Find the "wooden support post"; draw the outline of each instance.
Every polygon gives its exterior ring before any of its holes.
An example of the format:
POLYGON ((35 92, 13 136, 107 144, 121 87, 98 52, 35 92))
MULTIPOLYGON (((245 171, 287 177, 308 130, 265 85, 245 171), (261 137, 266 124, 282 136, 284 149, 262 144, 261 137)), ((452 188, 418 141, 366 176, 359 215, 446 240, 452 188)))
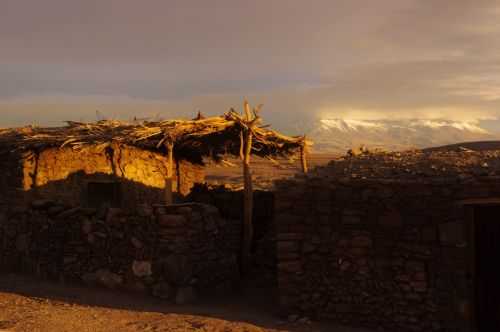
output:
POLYGON ((304 134, 303 141, 303 142, 300 149, 301 159, 302 170, 304 174, 306 174, 308 173, 307 156, 306 137, 304 134))
POLYGON ((241 260, 243 273, 247 274, 250 269, 251 259, 251 248, 253 236, 253 224, 252 220, 253 216, 253 188, 251 171, 250 166, 250 157, 253 137, 251 132, 249 129, 245 136, 245 145, 243 163, 244 189, 243 198, 244 196, 243 209, 244 207, 243 216, 243 235, 241 260))
POLYGON ((243 164, 244 189, 243 196, 243 235, 241 251, 241 272, 247 275, 251 267, 251 249, 253 238, 253 191, 252 176, 250 166, 250 158, 252 149, 253 137, 252 129, 260 120, 257 114, 259 109, 254 110, 253 118, 250 112, 250 105, 245 100, 244 108, 246 119, 245 124, 247 127, 244 131, 241 142, 243 147, 240 151, 243 164))
POLYGON ((169 205, 173 203, 173 169, 173 144, 172 142, 168 142, 167 144, 166 142, 167 154, 167 172, 165 180, 165 204, 169 205))

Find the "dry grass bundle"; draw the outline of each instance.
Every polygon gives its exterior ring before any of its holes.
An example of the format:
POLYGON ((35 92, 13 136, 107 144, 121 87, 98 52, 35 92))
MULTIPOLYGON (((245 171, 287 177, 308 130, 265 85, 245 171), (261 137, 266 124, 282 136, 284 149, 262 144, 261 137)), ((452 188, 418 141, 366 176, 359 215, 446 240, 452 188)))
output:
MULTIPOLYGON (((93 123, 86 123, 69 121, 66 126, 51 128, 28 127, 0 130, 0 149, 5 152, 12 151, 39 151, 54 147, 70 147, 77 150, 89 147, 100 147, 104 148, 112 144, 123 144, 166 153, 166 144, 173 144, 175 156, 180 159, 185 159, 201 164, 204 157, 209 157, 215 160, 220 160, 224 154, 240 155, 242 132, 249 128, 249 123, 233 109, 221 116, 205 118, 199 117, 193 120, 145 121, 141 123, 132 123, 110 120, 103 120, 93 123)), ((267 158, 282 157, 289 157, 298 153, 303 145, 311 144, 302 137, 291 137, 283 135, 264 126, 251 126, 253 137, 252 154, 267 158)))

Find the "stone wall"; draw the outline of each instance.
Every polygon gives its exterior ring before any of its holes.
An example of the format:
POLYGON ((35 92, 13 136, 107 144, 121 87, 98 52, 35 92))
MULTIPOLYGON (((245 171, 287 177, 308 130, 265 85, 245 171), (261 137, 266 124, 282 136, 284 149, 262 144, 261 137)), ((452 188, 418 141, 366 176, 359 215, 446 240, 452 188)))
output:
POLYGON ((2 175, 0 178, 0 213, 17 202, 23 202, 24 198, 23 181, 23 156, 18 153, 11 152, 0 155, 0 168, 2 171, 2 175))
MULTIPOLYGON (((141 203, 160 203, 164 201, 164 191, 166 172, 166 157, 160 154, 132 147, 114 145, 106 148, 93 147, 80 151, 75 151, 70 148, 55 148, 28 155, 24 158, 22 185, 24 191, 29 192, 27 200, 44 198, 59 200, 72 205, 86 205, 88 196, 87 189, 88 182, 118 182, 121 186, 121 207, 132 208, 141 203)), ((186 196, 195 182, 203 182, 204 174, 202 167, 181 160, 176 164, 172 190, 186 196)))
POLYGON ((145 292, 181 303, 191 300, 196 292, 228 288, 238 278, 237 255, 230 237, 230 226, 226 220, 221 218, 216 207, 204 204, 188 204, 165 206, 159 205, 153 206, 143 205, 133 214, 115 208, 97 209, 73 207, 47 200, 33 201, 30 208, 14 208, 0 215, 0 268, 5 271, 27 273, 50 279, 81 282, 100 285, 111 288, 135 290, 145 292))
POLYGON ((339 180, 332 178, 312 176, 308 178, 280 181, 277 185, 275 207, 277 229, 278 277, 281 304, 287 311, 319 319, 327 319, 350 325, 392 331, 470 331, 473 312, 473 285, 471 279, 471 259, 473 251, 470 240, 469 223, 472 219, 470 208, 459 202, 472 198, 500 197, 500 177, 468 178, 463 181, 457 177, 417 181, 389 180, 339 180))
MULTIPOLYGON (((253 197, 253 228, 254 232, 252 248, 252 254, 256 268, 262 268, 261 272, 268 272, 271 283, 275 284, 276 259, 274 213, 274 196, 273 192, 260 190, 255 190, 253 197)), ((233 227, 233 237, 238 248, 240 248, 243 212, 243 194, 242 190, 235 191, 221 186, 208 187, 207 185, 195 185, 191 193, 187 198, 191 201, 204 203, 216 206, 219 210, 223 218, 230 220, 232 225, 241 225, 238 227, 233 227)))

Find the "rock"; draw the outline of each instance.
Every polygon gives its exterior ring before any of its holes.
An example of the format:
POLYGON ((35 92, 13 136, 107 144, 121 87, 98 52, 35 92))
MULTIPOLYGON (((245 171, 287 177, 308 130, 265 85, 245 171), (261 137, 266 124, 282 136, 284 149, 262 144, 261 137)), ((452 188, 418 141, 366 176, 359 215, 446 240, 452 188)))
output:
POLYGON ((40 200, 35 200, 31 202, 31 206, 35 209, 37 210, 46 209, 55 204, 53 201, 45 199, 38 199, 40 200))
POLYGON ((218 208, 212 205, 208 204, 200 204, 201 208, 202 206, 203 214, 206 215, 218 215, 219 213, 219 212, 218 208))
POLYGON ((361 223, 361 217, 358 215, 344 214, 342 217, 342 223, 348 225, 352 225, 361 223))
POLYGON ((425 281, 427 278, 427 274, 424 272, 416 272, 414 276, 414 280, 419 281, 425 281))
POLYGON ((402 223, 401 216, 398 210, 390 210, 385 214, 379 217, 379 224, 386 227, 400 227, 402 223))
POLYGON ((147 261, 138 261, 134 260, 132 264, 132 270, 135 276, 140 277, 144 277, 152 275, 151 264, 151 262, 147 261))
POLYGON ((311 322, 309 318, 308 317, 304 317, 297 320, 298 325, 299 324, 305 324, 303 325, 311 324, 311 322))
POLYGON ((95 274, 97 283, 107 288, 113 289, 119 286, 123 282, 123 278, 117 274, 113 273, 108 270, 104 269, 99 269, 95 274))
POLYGON ((155 214, 159 216, 164 215, 167 213, 166 210, 165 206, 163 206, 153 205, 154 209, 154 214, 155 214))
POLYGON ((290 261, 288 262, 281 262, 278 264, 278 268, 281 272, 282 271, 290 273, 293 273, 302 271, 302 265, 300 261, 290 261))
POLYGON ((195 291, 193 287, 179 287, 176 293, 175 302, 175 303, 179 305, 192 304, 196 299, 196 295, 195 291))
POLYGON ((190 216, 191 215, 193 211, 191 207, 185 206, 181 206, 183 207, 179 207, 177 210, 178 213, 186 216, 190 216))
POLYGON ((16 240, 16 247, 17 251, 22 252, 26 251, 29 247, 29 235, 27 234, 19 234, 16 240))
POLYGON ((352 266, 351 262, 350 262, 346 260, 344 261, 345 260, 341 260, 339 261, 340 269, 343 273, 344 272, 348 270, 352 266))
POLYGON ((164 215, 160 215, 158 221, 159 224, 164 227, 170 227, 174 228, 177 227, 181 227, 185 225, 186 219, 183 215, 170 214, 166 214, 164 215))
POLYGON ((297 242, 291 241, 281 241, 277 242, 277 251, 278 253, 287 252, 298 252, 299 250, 299 246, 297 242))
POLYGON ((119 218, 122 214, 122 210, 119 208, 109 208, 106 215, 106 221, 107 223, 111 223, 117 221, 118 221, 121 219, 119 218))
POLYGON ((161 282, 157 284, 155 284, 152 288, 152 295, 159 298, 167 300, 173 298, 175 294, 175 292, 174 288, 170 286, 171 285, 166 282, 161 282))
POLYGON ((422 229, 421 233, 422 235, 422 240, 425 242, 434 242, 438 240, 436 228, 434 226, 430 226, 422 229))
POLYGON ((304 254, 308 254, 314 252, 315 248, 317 247, 310 243, 305 243, 302 248, 303 255, 304 254))
POLYGON ((86 208, 81 208, 81 213, 86 216, 89 217, 90 217, 96 214, 98 209, 94 208, 84 207, 86 208))
POLYGON ((65 207, 60 205, 57 205, 49 207, 47 211, 50 216, 55 216, 59 214, 65 210, 65 207))
POLYGON ((63 259, 63 261, 64 265, 68 265, 74 263, 78 260, 78 257, 76 256, 65 256, 63 259))
POLYGON ((97 275, 94 273, 87 273, 83 275, 82 275, 81 279, 85 284, 92 285, 97 283, 97 275))
POLYGON ((450 222, 439 224, 439 239, 443 245, 455 245, 460 244, 466 241, 465 223, 450 222))
POLYGON ((206 219, 205 226, 205 230, 208 232, 212 232, 216 230, 217 228, 216 224, 213 219, 214 218, 209 217, 207 218, 206 219))
POLYGON ((65 219, 70 217, 74 215, 79 212, 81 208, 80 207, 77 207, 73 208, 66 210, 59 214, 57 216, 58 219, 65 219))
POLYGON ((86 219, 82 222, 82 231, 84 234, 88 234, 91 233, 92 229, 92 224, 90 220, 86 219))
POLYGON ((153 210, 151 206, 147 204, 140 204, 137 208, 137 214, 142 217, 149 217, 153 215, 153 210))
POLYGON ((372 245, 372 240, 370 237, 366 236, 357 236, 352 239, 352 246, 355 247, 361 247, 359 248, 367 247, 371 247, 372 245))
POLYGON ((190 218, 191 223, 195 224, 198 223, 203 220, 203 219, 202 215, 198 212, 195 211, 191 213, 190 218))
POLYGON ((10 220, 10 225, 8 224, 3 226, 3 230, 6 235, 10 238, 12 238, 16 237, 17 233, 17 231, 15 225, 16 225, 18 221, 14 219, 15 220, 10 220))
POLYGON ((347 150, 346 155, 349 156, 359 156, 365 153, 365 149, 367 149, 363 146, 361 146, 347 150))
POLYGON ((107 234, 106 234, 102 232, 97 232, 93 233, 93 234, 98 237, 103 239, 106 238, 107 238, 107 234))
POLYGON ((162 272, 167 280, 173 284, 178 286, 182 286, 187 285, 192 278, 193 271, 193 267, 191 263, 187 257, 183 255, 178 255, 172 254, 167 257, 162 263, 163 267, 162 272))
POLYGON ((142 242, 138 239, 136 237, 132 237, 131 240, 132 245, 136 248, 139 249, 143 247, 144 246, 142 242))

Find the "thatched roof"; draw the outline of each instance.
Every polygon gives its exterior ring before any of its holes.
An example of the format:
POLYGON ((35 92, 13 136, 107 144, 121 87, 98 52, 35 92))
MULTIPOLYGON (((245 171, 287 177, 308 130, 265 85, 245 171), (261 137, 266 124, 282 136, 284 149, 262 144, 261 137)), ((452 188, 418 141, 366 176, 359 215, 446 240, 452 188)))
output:
MULTIPOLYGON (((105 148, 113 144, 122 144, 150 150, 165 152, 165 143, 170 142, 174 144, 174 154, 176 158, 189 160, 193 162, 202 163, 203 157, 209 157, 218 160, 225 154, 240 155, 241 139, 242 132, 247 128, 247 122, 236 112, 232 110, 222 116, 205 118, 199 117, 193 120, 145 121, 141 123, 130 123, 111 120, 104 120, 93 123, 67 122, 67 126, 50 128, 28 127, 0 130, 0 151, 40 151, 54 147, 71 147, 75 149, 83 149, 91 147, 100 147, 105 148)), ((289 157, 297 153, 304 144, 310 144, 301 137, 291 137, 280 134, 263 126, 252 127, 254 137, 252 153, 259 156, 272 158, 282 156, 289 157)))

